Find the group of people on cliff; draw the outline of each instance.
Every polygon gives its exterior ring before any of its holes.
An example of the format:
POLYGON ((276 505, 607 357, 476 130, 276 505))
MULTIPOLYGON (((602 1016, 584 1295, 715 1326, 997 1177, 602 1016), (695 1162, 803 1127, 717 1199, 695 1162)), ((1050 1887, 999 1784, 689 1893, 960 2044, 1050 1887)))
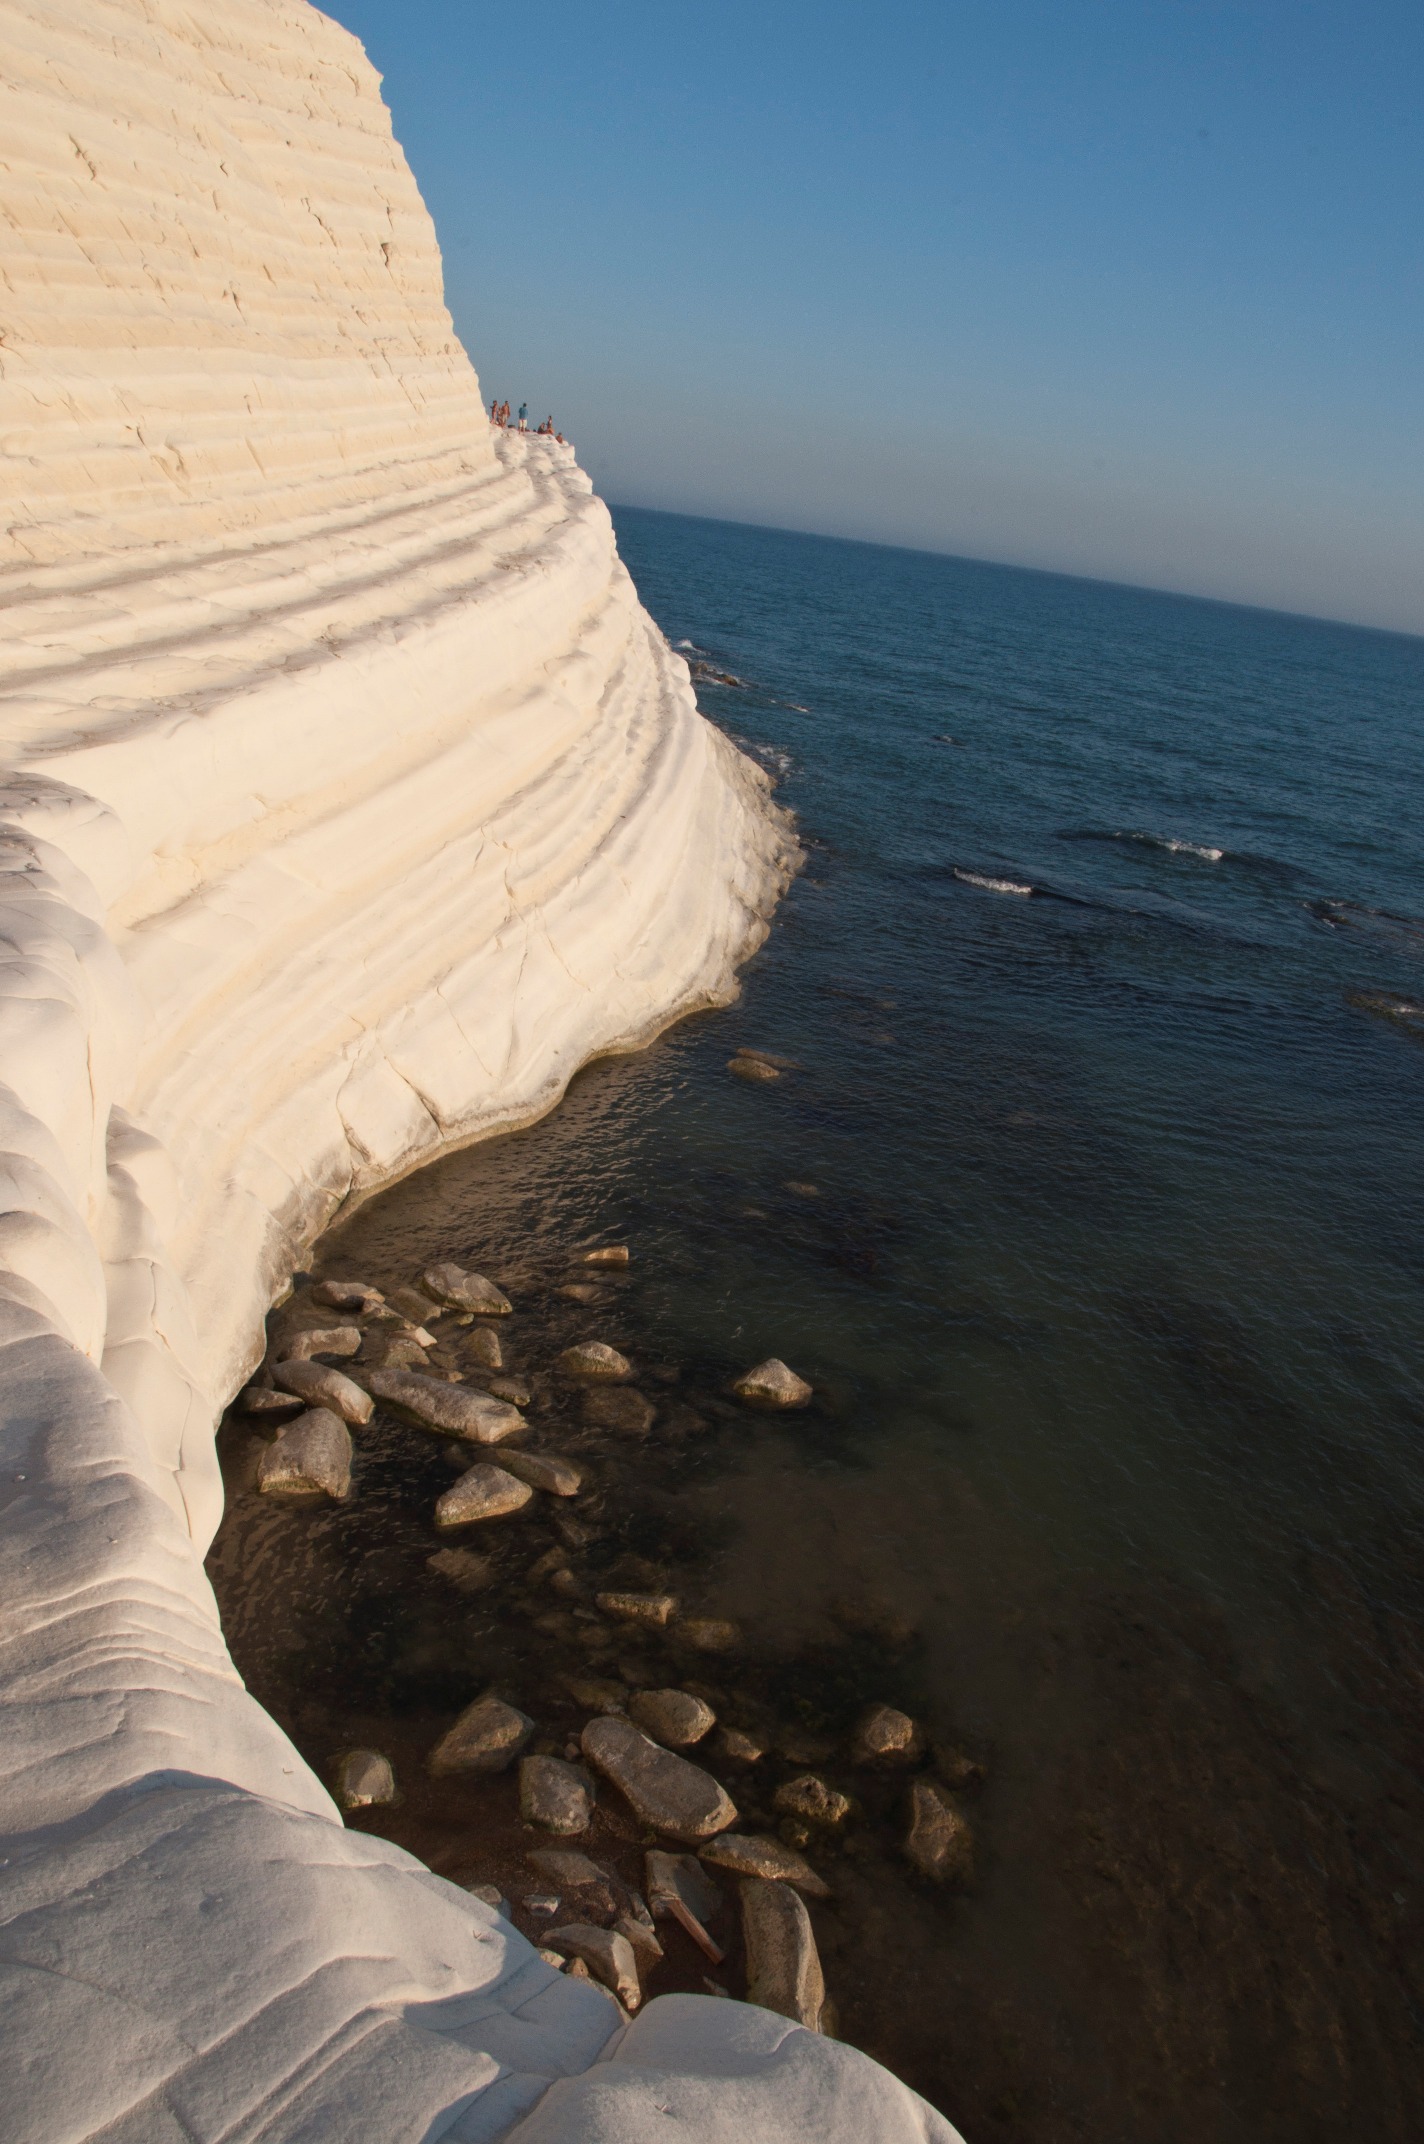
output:
MULTIPOLYGON (((494 400, 491 405, 490 420, 494 427, 504 429, 511 425, 510 402, 494 400)), ((566 444, 562 432, 556 432, 551 414, 535 429, 534 436, 546 436, 554 438, 559 444, 566 444)), ((515 422, 515 427, 519 433, 529 432, 527 404, 521 404, 515 422)))

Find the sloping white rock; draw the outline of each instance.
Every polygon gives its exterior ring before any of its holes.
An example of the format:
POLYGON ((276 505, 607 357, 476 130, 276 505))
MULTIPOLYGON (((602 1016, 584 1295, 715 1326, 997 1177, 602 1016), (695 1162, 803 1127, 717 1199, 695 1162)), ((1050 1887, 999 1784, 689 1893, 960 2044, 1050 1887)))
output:
POLYGON ((761 776, 697 715, 686 671, 644 614, 572 450, 493 434, 444 305, 435 238, 360 46, 301 0, 3 0, 5 289, 0 397, 0 1345, 0 2104, 16 2144, 189 2140, 636 2139, 665 2132, 664 2102, 695 2139, 944 2139, 946 2126, 871 2062, 742 2006, 684 1997, 653 2003, 621 2041, 606 1997, 556 1972, 488 1908, 382 1841, 344 1830, 332 1799, 232 1669, 201 1561, 222 1507, 213 1422, 260 1354, 263 1313, 335 1207, 458 1141, 538 1116, 591 1054, 637 1045, 686 1010, 726 1000, 784 880, 792 851, 761 776))

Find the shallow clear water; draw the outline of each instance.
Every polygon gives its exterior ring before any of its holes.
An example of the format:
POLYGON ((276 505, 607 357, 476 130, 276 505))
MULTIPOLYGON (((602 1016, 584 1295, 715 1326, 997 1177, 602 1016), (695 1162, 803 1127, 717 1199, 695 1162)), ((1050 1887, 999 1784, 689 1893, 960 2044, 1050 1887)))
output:
MULTIPOLYGON (((917 554, 619 509, 619 545, 655 618, 700 669, 702 707, 776 772, 808 858, 734 1009, 683 1024, 643 1055, 591 1067, 543 1126, 449 1158, 362 1208, 322 1246, 322 1267, 394 1284, 439 1255, 524 1278, 543 1344, 596 1330, 714 1399, 737 1369, 777 1353, 816 1383, 814 1407, 774 1425, 702 1408, 708 1429, 610 1456, 602 1495, 607 1538, 752 1634, 743 1676, 761 1704, 836 1736, 870 1696, 902 1703, 988 1768, 969 1809, 978 1851, 972 1887, 942 1896, 906 1874, 890 1799, 873 1795, 818 1928, 842 2025, 982 2140, 1412 2137, 1420 2110, 1424 1428, 1424 642, 917 554), (551 1292, 589 1240, 630 1242, 630 1279, 586 1311, 551 1292), (743 1042, 793 1060, 775 1084, 749 1085, 725 1069, 743 1042)), ((337 1741, 420 1734, 466 1696, 473 1655, 511 1688, 536 1665, 493 1627, 442 1651, 424 1475, 390 1543, 409 1468, 371 1456, 349 1513, 275 1516, 248 1494, 232 1433, 233 1504, 212 1563, 238 1664, 320 1763, 337 1741)), ((451 1816, 422 1806, 379 1824, 439 1861, 451 1816)))

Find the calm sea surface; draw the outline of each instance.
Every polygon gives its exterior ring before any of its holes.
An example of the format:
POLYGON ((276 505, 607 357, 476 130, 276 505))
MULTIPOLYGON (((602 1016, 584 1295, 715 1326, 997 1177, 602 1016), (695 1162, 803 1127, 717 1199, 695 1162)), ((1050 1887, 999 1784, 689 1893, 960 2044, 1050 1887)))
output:
MULTIPOLYGON (((977 1838, 973 1885, 939 1895, 903 1870, 889 1810, 837 1864, 837 1902, 817 1924, 843 2035, 895 2065, 981 2144, 1415 2138, 1424 2130, 1424 1137, 1424 642, 943 558, 620 508, 619 544, 654 618, 697 667, 703 710, 763 761, 799 820, 808 858, 733 1009, 686 1022, 643 1055, 590 1068, 543 1126, 448 1159, 362 1208, 323 1249, 324 1269, 398 1280, 436 1255, 542 1274, 595 1237, 633 1245, 629 1282, 588 1326, 713 1395, 743 1366, 776 1353, 816 1383, 816 1405, 780 1422, 724 1418, 623 1481, 619 1549, 684 1577, 701 1609, 745 1624, 761 1700, 834 1737, 870 1697, 902 1704, 987 1771, 964 1805, 977 1838), (793 1061, 776 1084, 748 1085, 725 1070, 740 1043, 793 1061)), ((251 1582, 266 1519, 238 1494, 213 1564, 239 1663, 308 1749, 458 1700, 447 1661, 376 1636, 409 1627, 410 1602, 338 1612, 330 1562, 319 1586, 329 1651, 299 1676, 251 1582)))

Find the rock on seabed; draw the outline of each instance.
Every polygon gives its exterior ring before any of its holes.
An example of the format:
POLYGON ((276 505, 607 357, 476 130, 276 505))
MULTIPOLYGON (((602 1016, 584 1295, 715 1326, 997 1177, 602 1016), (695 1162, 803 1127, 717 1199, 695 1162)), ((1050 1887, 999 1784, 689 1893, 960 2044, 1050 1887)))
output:
POLYGON ((436 1777, 457 1774, 491 1774, 506 1771, 521 1753, 534 1733, 535 1722, 516 1708, 489 1694, 468 1705, 431 1752, 427 1767, 436 1777))
POLYGON ((484 1276, 466 1271, 451 1261, 429 1267, 422 1276, 422 1283, 431 1296, 440 1303, 479 1315, 504 1317, 512 1313, 512 1305, 500 1289, 484 1276))
POLYGON ((438 1499, 435 1509, 436 1525, 450 1529, 507 1516, 519 1511, 532 1500, 534 1490, 501 1467, 490 1464, 478 1464, 467 1471, 438 1499))
POLYGON ((794 1409, 807 1405, 813 1396, 813 1387, 777 1358, 771 1358, 744 1374, 734 1385, 734 1392, 748 1405, 774 1410, 794 1409))
POLYGON ((473 1389, 422 1375, 418 1371, 396 1368, 381 1368, 365 1373, 371 1394, 424 1426, 477 1443, 495 1444, 521 1432, 527 1424, 514 1406, 473 1389))
POLYGON ((274 1443, 265 1450, 258 1465, 257 1484, 260 1493, 301 1500, 327 1497, 340 1502, 349 1494, 351 1484, 352 1448, 349 1432, 338 1416, 324 1409, 311 1409, 281 1431, 274 1443))
POLYGON ((654 1743, 626 1719, 607 1715, 589 1722, 582 1731, 582 1748, 589 1762, 618 1788, 640 1819, 655 1830, 684 1843, 695 1844, 723 1830, 736 1820, 737 1809, 718 1782, 705 1771, 654 1743))

